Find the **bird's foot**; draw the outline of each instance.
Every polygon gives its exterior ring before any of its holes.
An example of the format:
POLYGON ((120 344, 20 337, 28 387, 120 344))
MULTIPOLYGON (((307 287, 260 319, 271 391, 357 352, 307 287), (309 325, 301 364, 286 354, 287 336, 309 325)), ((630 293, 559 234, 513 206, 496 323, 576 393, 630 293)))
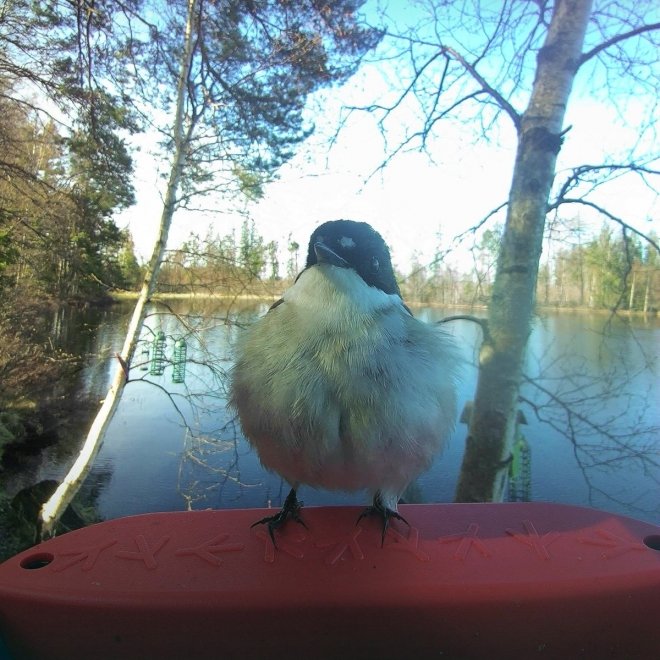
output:
POLYGON ((269 534, 274 546, 277 548, 274 535, 274 530, 280 527, 290 518, 307 528, 306 524, 299 515, 300 510, 303 504, 297 498, 295 489, 292 489, 285 500, 281 510, 276 514, 272 516, 268 516, 261 519, 252 524, 251 527, 262 524, 267 526, 269 534))
POLYGON ((356 523, 357 524, 364 518, 368 516, 377 515, 381 517, 382 521, 381 547, 383 546, 386 533, 389 526, 390 519, 394 518, 401 521, 410 527, 408 521, 395 510, 388 507, 383 501, 380 492, 377 492, 374 497, 372 505, 366 508, 360 515, 356 523))

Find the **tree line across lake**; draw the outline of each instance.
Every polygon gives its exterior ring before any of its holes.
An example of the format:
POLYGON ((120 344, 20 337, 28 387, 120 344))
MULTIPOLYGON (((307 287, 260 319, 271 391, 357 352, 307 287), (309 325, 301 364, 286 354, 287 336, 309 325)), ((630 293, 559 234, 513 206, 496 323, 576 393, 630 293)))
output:
MULTIPOLYGON (((660 262, 657 252, 636 237, 624 235, 605 224, 596 236, 585 238, 576 219, 565 223, 572 228, 568 238, 559 243, 547 241, 546 246, 548 255, 540 270, 537 288, 537 302, 543 306, 620 310, 655 313, 660 295, 660 262)), ((209 233, 205 238, 193 234, 177 249, 170 251, 159 278, 160 293, 236 295, 279 295, 293 280, 304 265, 304 251, 290 234, 285 246, 263 239, 252 221, 244 220, 240 231, 221 235, 209 233)), ((404 299, 411 302, 452 306, 481 306, 489 303, 502 229, 496 227, 482 233, 473 243, 470 266, 455 266, 445 257, 442 244, 437 245, 436 259, 425 264, 417 255, 406 270, 397 272, 404 299)))

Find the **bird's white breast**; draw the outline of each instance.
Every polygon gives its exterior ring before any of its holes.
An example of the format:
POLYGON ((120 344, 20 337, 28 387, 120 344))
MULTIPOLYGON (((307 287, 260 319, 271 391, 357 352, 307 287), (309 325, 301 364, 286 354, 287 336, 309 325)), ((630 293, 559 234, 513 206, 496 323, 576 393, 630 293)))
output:
POLYGON ((410 480, 427 467, 450 433, 455 419, 454 380, 458 363, 452 339, 435 327, 420 322, 408 314, 399 297, 366 285, 353 270, 323 265, 307 269, 284 296, 284 301, 247 330, 236 346, 236 363, 233 371, 231 402, 237 408, 245 435, 256 448, 264 465, 283 475, 288 481, 341 490, 369 489, 401 492, 410 480))

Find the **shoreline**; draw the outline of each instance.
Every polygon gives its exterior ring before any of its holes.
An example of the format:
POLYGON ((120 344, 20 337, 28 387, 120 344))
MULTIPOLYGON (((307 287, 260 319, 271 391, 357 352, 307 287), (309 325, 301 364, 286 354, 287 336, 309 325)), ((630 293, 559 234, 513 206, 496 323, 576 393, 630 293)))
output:
MULTIPOLYGON (((249 293, 210 293, 206 292, 178 293, 158 293, 153 296, 153 300, 199 300, 240 301, 273 301, 281 297, 282 291, 278 290, 277 292, 249 293)), ((535 315, 541 315, 549 313, 574 314, 588 314, 645 317, 654 319, 660 317, 660 310, 652 310, 646 313, 640 310, 630 310, 622 309, 614 310, 607 308, 595 308, 580 306, 538 305, 535 310, 535 315)), ((406 304, 410 307, 419 308, 423 307, 468 310, 475 312, 487 312, 487 305, 454 304, 441 303, 433 301, 426 302, 405 300, 406 304)), ((110 298, 115 302, 123 302, 137 299, 139 292, 109 292, 110 298)))

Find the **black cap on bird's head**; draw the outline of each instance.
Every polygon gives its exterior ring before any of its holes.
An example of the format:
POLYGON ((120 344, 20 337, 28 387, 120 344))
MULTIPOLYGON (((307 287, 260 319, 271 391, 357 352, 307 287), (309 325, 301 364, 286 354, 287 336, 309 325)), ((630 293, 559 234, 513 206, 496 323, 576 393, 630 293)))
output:
POLYGON ((388 247, 381 236, 367 223, 348 220, 337 220, 327 222, 319 226, 313 233, 310 239, 306 264, 307 268, 323 262, 338 267, 351 268, 357 272, 368 285, 378 288, 386 293, 401 295, 395 278, 388 247))

